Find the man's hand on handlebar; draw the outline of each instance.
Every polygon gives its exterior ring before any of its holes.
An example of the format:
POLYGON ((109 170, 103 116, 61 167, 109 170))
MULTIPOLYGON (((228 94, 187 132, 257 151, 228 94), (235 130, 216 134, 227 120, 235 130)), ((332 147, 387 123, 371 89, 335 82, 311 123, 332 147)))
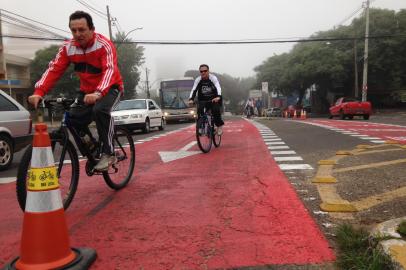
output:
POLYGON ((28 97, 28 102, 33 106, 34 106, 35 109, 37 109, 39 103, 42 99, 43 98, 39 95, 32 95, 28 97))
POLYGON ((212 102, 216 103, 220 101, 220 97, 215 97, 217 98, 213 98, 212 101, 212 102))
POLYGON ((188 101, 189 106, 193 105, 194 103, 194 101, 190 99, 188 101))
POLYGON ((91 94, 86 94, 84 97, 84 103, 88 105, 91 105, 96 103, 101 97, 101 95, 93 93, 91 94))

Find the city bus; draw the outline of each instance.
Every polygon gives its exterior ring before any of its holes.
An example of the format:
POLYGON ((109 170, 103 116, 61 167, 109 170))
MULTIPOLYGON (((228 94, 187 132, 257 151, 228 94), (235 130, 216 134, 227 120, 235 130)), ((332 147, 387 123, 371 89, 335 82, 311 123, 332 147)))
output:
POLYGON ((159 94, 160 98, 161 107, 163 111, 165 118, 167 122, 182 121, 195 121, 196 117, 196 111, 194 107, 190 107, 188 104, 189 95, 194 83, 194 79, 191 77, 183 77, 185 78, 174 79, 170 79, 162 80, 160 84, 159 94))

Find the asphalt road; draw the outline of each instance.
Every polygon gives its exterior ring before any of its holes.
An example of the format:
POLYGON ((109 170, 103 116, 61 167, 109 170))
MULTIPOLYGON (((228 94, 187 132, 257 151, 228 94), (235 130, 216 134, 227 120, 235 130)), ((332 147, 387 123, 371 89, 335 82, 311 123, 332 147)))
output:
POLYGON ((404 161, 406 157, 406 150, 399 147, 406 144, 406 117, 401 113, 391 114, 375 115, 369 120, 354 119, 353 121, 330 120, 326 118, 312 118, 305 121, 276 118, 256 120, 272 129, 290 149, 295 151, 297 155, 303 158, 302 162, 310 165, 315 169, 292 172, 288 172, 287 176, 308 209, 331 242, 334 246, 334 229, 339 223, 347 222, 372 228, 378 224, 387 220, 406 216, 406 195, 402 190, 406 185, 406 177, 404 173, 404 161), (336 151, 357 151, 357 145, 371 145, 371 154, 367 154, 346 156, 339 160, 337 165, 333 166, 332 176, 337 179, 337 194, 343 199, 355 205, 366 205, 362 210, 351 213, 329 213, 321 211, 320 207, 322 200, 317 185, 311 181, 315 178, 319 166, 318 161, 337 158, 336 151), (388 140, 388 138, 396 138, 400 140, 400 145, 388 145, 381 142, 388 140))

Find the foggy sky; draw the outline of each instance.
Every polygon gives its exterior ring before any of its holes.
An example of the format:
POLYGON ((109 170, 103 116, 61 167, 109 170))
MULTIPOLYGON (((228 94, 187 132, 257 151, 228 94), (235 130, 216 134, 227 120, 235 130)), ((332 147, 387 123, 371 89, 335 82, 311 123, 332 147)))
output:
MULTIPOLYGON (((270 39, 277 38, 307 37, 316 32, 331 29, 362 5, 361 0, 207 0, 203 1, 191 0, 141 0, 135 1, 113 0, 88 0, 87 3, 106 13, 106 5, 109 5, 113 17, 117 18, 119 28, 127 32, 137 27, 144 28, 133 32, 128 36, 134 40, 185 40, 189 41, 206 40, 270 39)), ((210 66, 211 71, 228 74, 234 77, 247 77, 255 74, 253 69, 274 54, 288 52, 294 43, 278 44, 214 45, 144 45, 146 62, 144 66, 150 70, 150 84, 156 89, 158 79, 181 77, 186 70, 198 68, 199 64, 205 63, 210 66)), ((108 36, 107 21, 99 17, 76 1, 38 0, 34 1, 20 0, 0 0, 0 7, 4 9, 18 14, 68 31, 68 16, 76 10, 84 10, 91 14, 95 23, 96 31, 108 36)), ((27 54, 27 49, 31 49, 27 40, 6 40, 7 44, 11 45, 6 48, 9 53, 27 54)), ((375 0, 370 6, 398 10, 406 7, 406 0, 375 0)), ((345 23, 350 25, 352 18, 345 23)), ((113 33, 118 30, 114 26, 113 33)))

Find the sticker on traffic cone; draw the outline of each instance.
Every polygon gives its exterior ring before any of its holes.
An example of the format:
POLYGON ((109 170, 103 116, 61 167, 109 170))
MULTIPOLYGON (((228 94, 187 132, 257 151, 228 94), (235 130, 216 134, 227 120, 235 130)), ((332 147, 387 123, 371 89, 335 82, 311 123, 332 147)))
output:
POLYGON ((11 262, 5 269, 39 270, 42 269, 88 269, 97 257, 96 253, 93 249, 85 248, 70 249, 68 231, 59 186, 58 178, 49 137, 46 124, 40 123, 35 125, 31 163, 31 168, 28 173, 27 182, 27 197, 24 215, 22 236, 21 240, 20 257, 11 262))

